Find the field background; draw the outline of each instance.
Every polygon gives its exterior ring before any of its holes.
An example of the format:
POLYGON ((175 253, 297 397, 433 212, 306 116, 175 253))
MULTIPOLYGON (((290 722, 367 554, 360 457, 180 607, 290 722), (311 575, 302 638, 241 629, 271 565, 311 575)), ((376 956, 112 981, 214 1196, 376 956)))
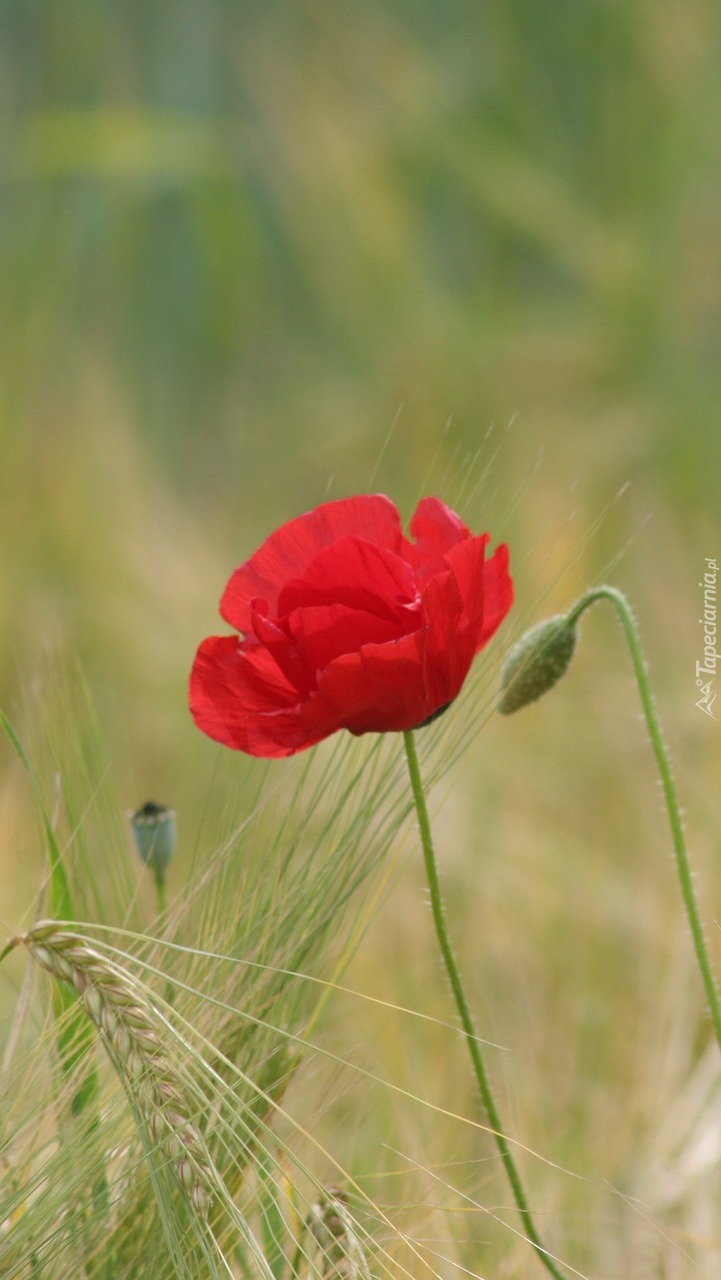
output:
MULTIPOLYGON (((505 645, 525 627, 606 578, 627 591, 635 605, 678 778, 712 954, 720 972, 720 727, 694 707, 703 558, 721 556, 721 131, 721 18, 712 0, 556 0, 265 3, 7 0, 0 11, 0 705, 31 736, 55 699, 61 671, 82 669, 108 756, 107 782, 122 812, 151 797, 176 807, 183 839, 170 890, 179 891, 211 795, 218 830, 251 791, 254 766, 205 742, 188 719, 185 684, 197 642, 218 627, 216 603, 229 573, 275 525, 327 498, 380 488, 409 516, 420 492, 435 492, 511 547, 519 597, 515 613, 482 662, 489 695, 505 645)), ((577 663, 553 698, 513 720, 479 716, 478 734, 436 798, 438 841, 451 920, 483 1033, 508 1049, 491 1061, 511 1134, 580 1179, 528 1158, 533 1198, 565 1257, 593 1277, 716 1276, 721 1263, 718 1170, 721 1136, 706 1022, 673 876, 668 833, 619 629, 600 610, 586 618, 577 663)), ((514 1222, 491 1146, 450 1119, 418 1108, 350 1071, 318 1124, 355 1174, 386 1176, 378 1198, 408 1215, 409 1229, 478 1274, 525 1276, 535 1264, 498 1215, 514 1222), (448 1181, 492 1212, 470 1211, 448 1181), (408 1180, 411 1160, 434 1172, 408 1180)), ((347 1058, 450 1111, 473 1112, 463 1046, 451 1031, 417 1025, 337 995, 324 1036, 347 1058)), ((453 1021, 430 934, 420 867, 412 857, 390 889, 342 981, 362 991, 453 1021)), ((42 864, 31 796, 8 746, 0 746, 0 916, 9 931, 30 921, 42 864)))

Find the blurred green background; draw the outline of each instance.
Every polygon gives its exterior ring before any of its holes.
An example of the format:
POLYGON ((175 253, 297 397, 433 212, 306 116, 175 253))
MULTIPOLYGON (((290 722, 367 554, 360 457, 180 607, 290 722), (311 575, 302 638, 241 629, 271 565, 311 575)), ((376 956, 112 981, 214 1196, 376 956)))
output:
MULTIPOLYGON (((421 489, 454 501, 468 472, 487 479, 464 515, 510 542, 520 601, 502 642, 608 573, 635 601, 687 807, 707 919, 717 916, 720 732, 694 705, 702 561, 721 554, 721 12, 714 0, 446 0, 229 3, 225 0, 5 0, 0 10, 0 557, 0 702, 22 726, 26 694, 48 697, 58 663, 82 664, 109 748, 115 788, 127 808, 152 797, 176 806, 187 831, 200 819, 216 766, 231 789, 250 766, 202 739, 189 722, 184 686, 197 642, 218 627, 217 602, 229 573, 271 528, 322 499, 380 487, 409 514, 421 489)), ((486 904, 483 956, 470 962, 483 1027, 506 1044, 524 1027, 543 1078, 555 1081, 549 1116, 538 1108, 536 1071, 508 1085, 520 1134, 550 1156, 587 1170, 581 1145, 610 1153, 598 1176, 627 1171, 705 1038, 654 778, 617 628, 600 619, 586 625, 584 658, 548 706, 483 732, 439 828, 451 908, 475 945, 479 936, 476 900, 486 904), (659 1077, 654 1055, 668 1030, 677 1051, 659 1077), (633 1091, 639 1110, 608 1136, 633 1091), (478 877, 478 830, 484 837, 482 896, 478 877), (576 1084, 585 1072, 598 1083, 584 1096, 576 1084)), ((354 985, 373 991, 395 973, 391 997, 414 1006, 436 986, 438 1016, 449 1016, 417 878, 395 893, 362 954, 354 985), (408 973, 402 959, 421 937, 428 950, 408 973)), ((33 804, 3 748, 0 793, 4 916, 12 927, 30 909, 41 862, 25 819, 33 804)), ((386 1071, 444 1105, 461 1068, 434 1051, 413 1058, 385 1027, 386 1071)))
MULTIPOLYGON (((406 515, 423 488, 454 500, 476 454, 482 493, 463 513, 511 543, 519 590, 515 630, 608 572, 635 599, 664 695, 696 754, 718 756, 713 723, 695 709, 694 664, 699 651, 698 586, 704 557, 721 554, 721 359, 721 74, 721 18, 712 0, 585 0, 422 3, 269 2, 262 4, 6 0, 0 11, 1 220, 0 225, 0 520, 0 703, 17 716, 26 688, 42 688, 48 654, 85 670, 129 805, 154 796, 196 807, 217 754, 189 725, 184 684, 198 639, 219 627, 216 604, 229 572, 273 526, 319 501, 376 486, 392 494, 406 515)), ((617 653, 595 681, 617 680, 617 653)))
POLYGON ((181 637, 183 602, 213 601, 228 570, 268 528, 322 498, 366 488, 393 420, 398 422, 375 481, 403 502, 414 498, 440 448, 434 476, 480 442, 490 424, 514 426, 495 466, 495 485, 510 494, 543 448, 546 459, 529 497, 501 531, 528 541, 543 511, 577 508, 588 524, 624 481, 633 481, 630 503, 596 553, 602 563, 649 514, 661 544, 679 542, 697 557, 719 552, 708 544, 719 498, 721 366, 720 59, 718 7, 704 0, 443 3, 245 3, 75 0, 6 0, 0 12, 2 200, 0 276, 3 569, 0 688, 5 704, 38 643, 59 631, 121 696, 131 725, 144 721, 143 699, 162 679, 147 660, 190 649, 206 620, 181 637))
MULTIPOLYGON (((421 489, 458 501, 470 522, 510 541, 520 600, 505 638, 608 572, 636 601, 657 680, 693 761, 719 758, 714 724, 695 709, 694 664, 699 651, 698 584, 705 556, 721 555, 721 359, 721 18, 712 0, 606 0, 403 3, 175 1, 6 0, 0 11, 0 329, 0 556, 0 704, 19 720, 28 687, 42 697, 55 661, 82 665, 109 745, 121 797, 132 807, 150 795, 199 813, 218 754, 188 721, 185 686, 195 646, 220 624, 216 604, 229 573, 272 527, 321 500, 377 487, 390 493, 408 516, 421 489), (485 479, 479 498, 463 506, 459 489, 469 473, 485 479)), ((614 688, 622 656, 601 626, 595 683, 614 688)), ((20 803, 11 773, 1 791, 11 833, 20 803)), ((227 776, 242 776, 246 762, 233 758, 227 776)))

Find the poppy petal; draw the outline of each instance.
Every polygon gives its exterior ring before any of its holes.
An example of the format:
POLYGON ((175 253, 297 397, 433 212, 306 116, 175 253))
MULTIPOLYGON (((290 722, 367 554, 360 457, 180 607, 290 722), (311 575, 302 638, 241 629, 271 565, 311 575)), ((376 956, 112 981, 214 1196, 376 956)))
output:
POLYGON ((367 644, 357 651, 337 658, 318 676, 318 694, 341 726, 356 734, 405 730, 416 726, 437 708, 428 706, 423 679, 423 631, 418 631, 397 641, 385 644, 367 644))
POLYGON ((327 503, 286 523, 274 532, 250 558, 232 574, 221 601, 220 612, 224 619, 238 631, 245 632, 251 628, 251 601, 257 597, 267 600, 269 615, 275 615, 278 595, 285 584, 303 574, 322 549, 352 535, 399 553, 402 543, 400 515, 392 501, 383 494, 359 496, 327 503))
POLYGON ((282 672, 299 695, 306 696, 310 693, 314 686, 313 670, 302 654, 295 639, 283 628, 266 616, 266 601, 254 601, 251 607, 251 617, 254 636, 261 645, 265 646, 282 672))
POLYGON ((431 705, 428 715, 456 698, 467 675, 474 653, 474 637, 464 619, 465 602, 458 581, 452 571, 447 571, 430 579, 423 594, 423 611, 426 622, 423 650, 423 676, 427 702, 431 705))
POLYGON ((416 586, 411 567, 397 554, 354 537, 342 539, 321 551, 302 576, 289 582, 279 594, 277 606, 279 615, 286 616, 296 609, 316 605, 342 604, 348 608, 376 614, 378 617, 402 623, 409 607, 416 602, 416 586))
POLYGON ((422 623, 422 615, 419 609, 408 617, 406 626, 402 629, 398 621, 380 617, 376 614, 337 604, 299 608, 287 618, 287 626, 305 662, 316 671, 321 670, 337 657, 352 652, 369 643, 381 644, 400 639, 402 635, 417 629, 422 623))
POLYGON ((423 584, 432 574, 445 571, 444 557, 448 551, 462 541, 471 537, 471 532, 458 515, 437 498, 427 497, 419 502, 410 524, 410 531, 416 542, 404 541, 404 557, 413 567, 418 581, 423 584))
POLYGON ((500 544, 490 559, 485 562, 483 574, 483 593, 484 597, 482 624, 477 638, 476 652, 485 645, 498 628, 508 613, 514 601, 514 593, 513 582, 508 569, 509 557, 507 544, 500 544))
POLYGON ((484 534, 478 537, 469 538, 449 550, 446 556, 446 563, 453 575, 463 602, 461 626, 464 632, 470 634, 472 653, 476 652, 476 640, 483 628, 486 604, 485 583, 485 573, 486 567, 485 554, 490 535, 484 534))
POLYGON ((303 722, 296 692, 280 671, 268 651, 260 647, 250 648, 239 643, 236 637, 210 637, 202 643, 197 653, 190 680, 190 707, 195 722, 208 736, 228 746, 256 756, 282 757, 320 740, 329 731, 323 726, 314 737, 303 722))

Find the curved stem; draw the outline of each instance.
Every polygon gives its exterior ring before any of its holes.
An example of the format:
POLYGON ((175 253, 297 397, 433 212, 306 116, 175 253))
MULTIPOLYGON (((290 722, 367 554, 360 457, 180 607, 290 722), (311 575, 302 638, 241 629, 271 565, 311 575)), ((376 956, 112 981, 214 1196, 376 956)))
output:
POLYGON ((621 591, 608 586, 602 586, 591 590, 574 605, 567 616, 569 624, 575 623, 589 606, 599 600, 608 600, 616 609, 623 626, 633 665, 643 712, 661 779, 672 837, 681 892, 718 1045, 721 1051, 721 1005, 704 938, 685 842, 681 813, 669 758, 654 706, 646 665, 641 651, 637 627, 630 604, 621 591))
POLYGON ((448 937, 429 820, 413 731, 404 731, 404 740, 413 795, 418 821, 433 918, 438 941, 462 1025, 483 1105, 529 1242, 550 1274, 557 1280, 564 1280, 563 1274, 557 1267, 538 1235, 519 1174, 500 1118, 484 1063, 478 1038, 457 965, 448 937))

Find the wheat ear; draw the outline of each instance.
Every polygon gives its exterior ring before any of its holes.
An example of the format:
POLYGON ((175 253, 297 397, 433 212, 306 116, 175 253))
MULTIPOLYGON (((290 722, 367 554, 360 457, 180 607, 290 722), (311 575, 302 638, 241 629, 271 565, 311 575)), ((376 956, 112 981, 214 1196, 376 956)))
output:
POLYGON ((335 1187, 328 1187, 324 1192, 319 1201, 311 1206, 307 1221, 311 1234, 322 1253, 321 1274, 322 1280, 367 1280, 369 1274, 367 1262, 348 1207, 348 1197, 344 1191, 335 1187))
POLYGON ((138 1104, 151 1139, 163 1150, 174 1167, 180 1183, 198 1213, 206 1219, 220 1181, 202 1137, 192 1121, 182 1078, 165 1050, 159 1028, 164 1028, 162 1020, 125 970, 92 946, 83 936, 68 929, 61 921, 41 921, 26 933, 16 935, 6 949, 19 944, 26 946, 35 960, 55 978, 74 987, 97 1028, 118 1074, 138 1104))

